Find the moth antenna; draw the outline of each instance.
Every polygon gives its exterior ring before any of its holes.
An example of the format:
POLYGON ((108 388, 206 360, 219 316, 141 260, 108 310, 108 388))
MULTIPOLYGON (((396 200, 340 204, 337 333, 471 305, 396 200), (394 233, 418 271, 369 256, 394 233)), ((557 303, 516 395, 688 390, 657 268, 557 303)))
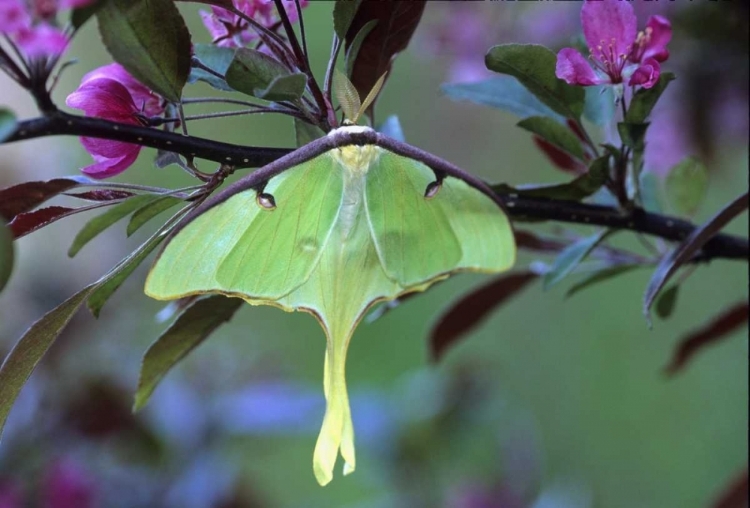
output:
POLYGON ((355 87, 344 73, 336 69, 334 72, 333 83, 336 97, 344 113, 345 124, 347 120, 355 125, 359 116, 358 112, 361 108, 361 103, 359 95, 355 87))
POLYGON ((375 100, 379 94, 382 88, 385 81, 387 74, 386 70, 376 82, 371 90, 366 97, 364 101, 359 108, 354 123, 359 119, 375 100))

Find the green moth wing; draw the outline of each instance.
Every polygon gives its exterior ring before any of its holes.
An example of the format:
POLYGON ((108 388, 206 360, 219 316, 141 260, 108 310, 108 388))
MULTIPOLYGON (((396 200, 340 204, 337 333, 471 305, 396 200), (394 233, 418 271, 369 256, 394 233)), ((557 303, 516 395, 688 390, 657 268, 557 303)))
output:
POLYGON ((506 269, 514 263, 514 249, 507 249, 508 233, 512 231, 506 216, 493 200, 455 177, 447 177, 438 183, 434 172, 420 161, 383 150, 368 172, 366 192, 368 217, 379 256, 387 273, 405 288, 456 270, 495 271, 506 269))
POLYGON ((419 162, 382 150, 367 175, 365 196, 367 215, 378 254, 387 274, 405 288, 449 271, 456 267, 461 257, 461 245, 452 230, 442 206, 434 199, 426 199, 424 195, 426 187, 436 178, 431 170, 419 162))
POLYGON ((324 380, 326 411, 313 456, 313 470, 320 485, 330 482, 339 452, 343 458, 345 475, 355 469, 354 432, 345 379, 345 360, 352 333, 367 310, 379 301, 391 300, 409 292, 421 291, 456 271, 498 272, 510 268, 516 255, 512 227, 491 190, 483 182, 438 158, 363 127, 350 126, 336 130, 244 178, 209 200, 169 239, 146 280, 146 293, 157 299, 174 299, 194 294, 217 293, 238 297, 254 305, 273 305, 287 311, 304 311, 315 315, 326 333, 324 380))
POLYGON ((342 195, 342 172, 332 170, 335 163, 329 155, 323 154, 271 179, 262 194, 273 196, 277 210, 264 207, 259 201, 257 190, 251 188, 235 194, 192 220, 169 241, 146 282, 146 294, 157 299, 172 299, 194 294, 216 292, 244 297, 275 300, 302 284, 310 275, 326 243, 339 209, 342 195))

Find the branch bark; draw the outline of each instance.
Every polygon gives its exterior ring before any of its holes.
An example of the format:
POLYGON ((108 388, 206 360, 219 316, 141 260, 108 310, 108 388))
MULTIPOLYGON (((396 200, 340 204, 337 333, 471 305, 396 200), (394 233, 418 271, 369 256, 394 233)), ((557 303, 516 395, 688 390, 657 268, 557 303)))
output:
MULTIPOLYGON (((60 111, 55 111, 45 116, 19 122, 15 132, 4 143, 55 135, 74 135, 116 140, 178 153, 186 157, 194 157, 234 166, 239 169, 263 166, 292 151, 292 149, 243 146, 132 125, 116 123, 101 119, 77 116, 60 111)), ((674 217, 646 212, 642 209, 624 210, 619 208, 569 201, 517 196, 510 194, 500 194, 500 198, 510 216, 516 220, 547 220, 629 230, 662 238, 671 241, 680 241, 691 234, 696 226, 690 222, 674 217)), ((705 245, 696 261, 705 261, 716 258, 734 259, 748 261, 750 250, 749 239, 727 234, 717 234, 705 245)))

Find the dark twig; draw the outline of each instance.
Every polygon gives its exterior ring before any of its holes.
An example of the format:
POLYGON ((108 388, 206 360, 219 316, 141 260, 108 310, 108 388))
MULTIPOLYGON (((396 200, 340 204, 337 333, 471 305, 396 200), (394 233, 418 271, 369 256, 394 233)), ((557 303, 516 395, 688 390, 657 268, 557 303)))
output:
MULTIPOLYGON (((134 143, 149 147, 175 152, 187 157, 195 157, 221 163, 231 164, 237 169, 263 166, 293 151, 286 148, 268 148, 241 146, 133 125, 119 124, 105 120, 78 116, 58 111, 43 117, 19 122, 15 133, 5 142, 11 142, 53 135, 87 136, 134 143)), ((681 241, 692 233, 696 227, 693 223, 673 217, 651 213, 639 208, 627 210, 615 207, 588 204, 571 201, 526 197, 509 194, 500 194, 497 199, 503 203, 510 216, 516 220, 548 220, 630 230, 672 241, 681 241)), ((705 244, 697 260, 705 261, 714 258, 738 259, 747 261, 750 256, 749 239, 727 234, 718 234, 705 244)))

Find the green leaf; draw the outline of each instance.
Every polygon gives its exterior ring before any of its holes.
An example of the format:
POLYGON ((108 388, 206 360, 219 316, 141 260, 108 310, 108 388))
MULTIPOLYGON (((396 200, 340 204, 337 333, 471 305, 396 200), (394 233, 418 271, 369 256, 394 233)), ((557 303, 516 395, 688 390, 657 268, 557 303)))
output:
POLYGON ((151 219, 163 212, 185 201, 171 196, 161 196, 149 203, 145 204, 136 211, 134 213, 127 227, 126 232, 127 236, 130 236, 151 219))
POLYGON ((246 94, 270 101, 298 100, 303 96, 307 82, 307 77, 302 73, 290 73, 288 69, 274 58, 254 49, 244 48, 238 48, 235 53, 234 57, 226 73, 226 79, 229 86, 236 90, 246 94))
POLYGON ((152 236, 137 249, 119 263, 102 279, 97 284, 87 301, 87 306, 94 316, 98 318, 101 309, 110 297, 133 272, 140 264, 164 239, 169 231, 159 231, 152 236))
POLYGON ((14 114, 5 108, 0 108, 0 142, 2 142, 11 136, 16 130, 17 122, 14 114))
POLYGON ((655 305, 655 309, 658 316, 663 319, 670 317, 674 310, 677 298, 678 292, 680 285, 675 284, 660 294, 655 305))
POLYGON ((95 0, 95 1, 82 7, 77 8, 72 11, 70 21, 71 25, 76 32, 79 29, 92 17, 93 17, 105 2, 105 0, 95 0))
POLYGON ((614 231, 605 229, 591 236, 579 240, 566 247, 556 258, 549 272, 546 273, 543 278, 543 289, 547 290, 562 280, 574 270, 607 236, 614 231))
POLYGON ((653 172, 646 171, 641 174, 639 183, 640 191, 641 203, 644 209, 649 212, 661 214, 663 213, 662 198, 661 179, 653 172))
POLYGON ((579 139, 570 129, 551 118, 539 116, 533 116, 525 119, 519 122, 517 126, 539 136, 553 145, 580 160, 584 158, 584 151, 579 139))
POLYGON ((619 122, 617 125, 622 142, 627 146, 633 149, 642 151, 644 147, 644 143, 645 135, 649 125, 649 123, 639 123, 637 124, 633 123, 619 122))
POLYGON ((502 194, 517 194, 521 196, 536 197, 574 201, 579 201, 594 194, 606 183, 609 172, 609 156, 603 156, 592 161, 587 173, 576 178, 568 183, 553 185, 530 185, 514 187, 502 184, 492 186, 493 190, 502 194))
POLYGON ((709 181, 709 175, 705 166, 696 158, 688 157, 670 169, 665 182, 666 195, 670 205, 677 213, 688 216, 692 216, 696 212, 706 195, 709 181))
POLYGON ((172 0, 105 0, 97 14, 102 40, 113 58, 138 80, 169 101, 178 102, 190 71, 191 46, 190 35, 182 17, 172 0))
POLYGON ((674 73, 663 73, 660 77, 657 83, 650 89, 641 88, 633 97, 631 101, 625 116, 625 122, 633 124, 642 124, 646 121, 661 95, 666 89, 671 81, 675 79, 674 73))
POLYGON ((571 296, 587 288, 597 284, 617 277, 634 269, 643 266, 636 264, 622 264, 604 268, 589 275, 582 280, 576 283, 570 288, 566 294, 566 298, 571 296))
POLYGON ((510 76, 498 76, 479 82, 469 83, 443 84, 440 90, 453 100, 465 100, 476 104, 483 105, 507 111, 523 119, 528 117, 539 116, 552 118, 559 122, 564 122, 564 117, 556 113, 542 102, 515 78, 510 76))
POLYGON ((2 291, 6 285, 12 273, 14 264, 14 253, 13 234, 6 224, 2 217, 0 217, 0 291, 2 291))
POLYGON ((1 433, 14 402, 29 377, 40 360, 73 316, 83 302, 96 287, 96 282, 86 287, 46 314, 29 328, 20 339, 6 358, 0 369, 0 433, 1 433))
POLYGON ((150 346, 143 359, 133 410, 138 411, 146 405, 156 387, 161 380, 170 370, 174 366, 207 338, 222 324, 229 321, 244 302, 241 298, 231 298, 221 295, 214 295, 198 300, 185 310, 159 338, 150 346))
POLYGON ((301 147, 315 140, 325 136, 325 133, 318 127, 295 117, 294 122, 296 141, 297 147, 301 147))
POLYGON ((216 46, 212 44, 195 44, 193 47, 193 58, 197 59, 202 65, 210 69, 216 73, 216 75, 202 68, 194 66, 191 69, 187 82, 192 84, 198 81, 204 82, 216 89, 224 91, 233 91, 234 89, 227 84, 224 77, 234 57, 235 49, 216 46))
POLYGON ((92 219, 79 231, 70 247, 68 251, 68 256, 73 257, 90 241, 106 229, 135 210, 159 198, 158 195, 145 194, 130 198, 110 208, 105 212, 92 219))
POLYGON ((345 72, 347 77, 351 77, 361 46, 364 40, 375 27, 379 20, 371 20, 362 27, 352 40, 346 52, 345 59, 345 72))
POLYGON ((599 86, 593 86, 585 87, 585 104, 583 114, 585 118, 594 124, 600 126, 606 125, 611 121, 614 116, 615 110, 615 100, 612 86, 604 85, 599 86))
POLYGON ((334 6, 333 13, 333 23, 335 32, 339 39, 343 41, 360 5, 361 0, 337 0, 334 6))
POLYGON ((486 67, 493 71, 514 76, 533 94, 553 110, 563 116, 578 119, 583 112, 585 101, 585 93, 582 87, 574 87, 557 78, 555 74, 556 60, 556 55, 544 46, 538 45, 506 44, 496 46, 490 49, 485 58, 486 67))

